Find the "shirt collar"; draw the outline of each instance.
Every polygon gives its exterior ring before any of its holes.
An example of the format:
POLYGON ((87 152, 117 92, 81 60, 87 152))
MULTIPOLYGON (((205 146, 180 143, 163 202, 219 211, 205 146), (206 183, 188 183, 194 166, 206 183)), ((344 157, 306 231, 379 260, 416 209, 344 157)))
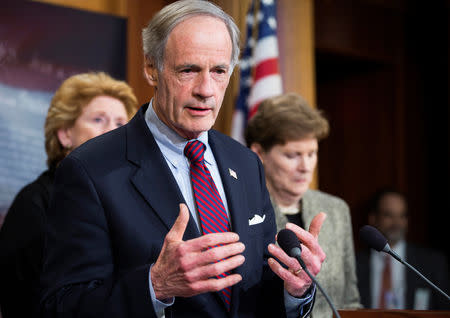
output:
POLYGON ((392 246, 392 250, 397 253, 400 257, 404 259, 406 255, 406 243, 404 239, 402 239, 397 242, 397 243, 393 248, 392 246))
MULTIPOLYGON (((406 257, 406 243, 404 239, 401 239, 393 248, 391 245, 391 249, 403 259, 406 257)), ((371 248, 370 252, 375 261, 380 263, 380 264, 384 262, 384 258, 389 257, 391 257, 390 256, 383 252, 379 252, 371 248)))

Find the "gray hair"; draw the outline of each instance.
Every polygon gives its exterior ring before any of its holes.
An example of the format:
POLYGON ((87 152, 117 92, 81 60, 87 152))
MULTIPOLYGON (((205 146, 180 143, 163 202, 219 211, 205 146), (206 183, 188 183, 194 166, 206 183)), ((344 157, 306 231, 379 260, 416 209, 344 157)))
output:
POLYGON ((165 48, 170 33, 178 24, 191 17, 201 15, 211 16, 222 20, 225 24, 229 32, 232 43, 232 54, 230 64, 230 75, 235 65, 238 63, 240 50, 239 45, 240 36, 238 28, 233 19, 220 8, 211 2, 203 0, 179 0, 165 7, 156 14, 142 31, 143 50, 146 57, 154 61, 155 65, 160 72, 163 68, 163 64, 165 48))

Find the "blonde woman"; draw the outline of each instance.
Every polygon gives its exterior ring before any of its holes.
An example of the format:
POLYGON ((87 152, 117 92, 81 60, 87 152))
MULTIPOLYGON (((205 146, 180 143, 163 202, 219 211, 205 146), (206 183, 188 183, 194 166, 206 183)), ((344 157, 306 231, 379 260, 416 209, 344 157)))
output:
POLYGON ((104 72, 78 74, 66 79, 54 94, 47 115, 45 125, 45 145, 48 169, 44 172, 34 181, 26 186, 18 193, 9 209, 0 233, 0 304, 3 318, 16 317, 31 317, 34 302, 33 296, 42 266, 46 217, 45 216, 53 186, 55 170, 59 163, 68 153, 88 140, 125 124, 137 112, 137 100, 131 88, 127 83, 114 79, 104 72))

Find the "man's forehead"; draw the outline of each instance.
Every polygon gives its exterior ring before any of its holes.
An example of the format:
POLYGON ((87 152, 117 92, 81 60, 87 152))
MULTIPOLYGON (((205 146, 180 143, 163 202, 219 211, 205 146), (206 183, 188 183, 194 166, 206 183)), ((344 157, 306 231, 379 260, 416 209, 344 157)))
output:
POLYGON ((231 36, 225 23, 219 18, 207 15, 194 15, 196 16, 189 17, 177 24, 171 31, 168 37, 168 42, 173 40, 182 41, 193 41, 196 39, 209 36, 222 37, 231 43, 231 36))
POLYGON ((197 66, 206 63, 211 67, 229 67, 231 61, 232 49, 232 42, 227 28, 222 20, 208 16, 195 16, 182 22, 175 27, 170 34, 166 44, 164 60, 170 64, 178 66, 186 65, 197 66))

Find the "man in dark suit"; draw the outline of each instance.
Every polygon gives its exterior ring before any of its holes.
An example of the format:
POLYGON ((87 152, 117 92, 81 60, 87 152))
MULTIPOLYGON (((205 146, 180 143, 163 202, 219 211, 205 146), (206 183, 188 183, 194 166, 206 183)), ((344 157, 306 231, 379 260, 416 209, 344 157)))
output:
MULTIPOLYGON (((307 315, 313 305, 315 288, 296 260, 287 256, 274 242, 276 231, 274 216, 266 186, 262 165, 255 154, 230 138, 210 129, 218 114, 228 82, 239 55, 239 33, 231 18, 209 1, 177 1, 160 11, 143 31, 146 79, 156 90, 151 102, 143 106, 129 124, 88 142, 71 153, 59 166, 48 217, 49 225, 46 263, 42 279, 41 315, 45 317, 218 317, 298 317, 307 315)), ((316 239, 326 215, 321 213, 312 221, 309 232, 288 224, 303 243, 303 258, 313 276, 318 273, 325 256, 316 239)))
MULTIPOLYGON (((412 271, 386 254, 373 251, 365 250, 357 253, 357 267, 358 285, 362 304, 367 308, 420 309, 444 309, 449 310, 450 306, 444 296, 434 290, 423 280, 412 271)), ((407 208, 407 203, 404 195, 392 188, 386 188, 377 192, 372 200, 369 217, 369 223, 379 229, 387 239, 389 244, 393 250, 445 292, 448 290, 448 266, 446 258, 442 253, 429 248, 420 247, 406 241, 406 235, 408 223, 407 208)))

